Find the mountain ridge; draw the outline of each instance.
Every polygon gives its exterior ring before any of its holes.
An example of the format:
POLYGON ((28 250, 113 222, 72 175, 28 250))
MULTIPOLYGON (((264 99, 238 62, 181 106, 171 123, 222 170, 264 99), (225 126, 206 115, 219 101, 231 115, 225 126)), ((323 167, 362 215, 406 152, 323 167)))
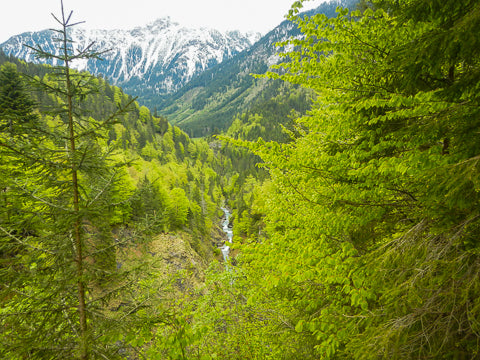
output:
MULTIPOLYGON (((141 97, 146 92, 164 94, 177 90, 196 75, 249 47, 260 37, 260 33, 243 33, 239 31, 221 31, 204 27, 196 28, 183 26, 165 16, 145 25, 126 30, 78 29, 72 29, 70 35, 74 41, 73 50, 83 49, 94 41, 93 50, 112 49, 104 55, 104 61, 92 60, 74 63, 76 70, 86 70, 94 74, 101 74, 106 77, 113 83, 124 88, 128 92, 141 97)), ((0 45, 3 51, 8 55, 12 55, 30 62, 39 63, 30 50, 22 45, 34 46, 38 44, 48 51, 53 50, 55 32, 51 30, 43 30, 38 32, 28 32, 14 36, 0 45)))

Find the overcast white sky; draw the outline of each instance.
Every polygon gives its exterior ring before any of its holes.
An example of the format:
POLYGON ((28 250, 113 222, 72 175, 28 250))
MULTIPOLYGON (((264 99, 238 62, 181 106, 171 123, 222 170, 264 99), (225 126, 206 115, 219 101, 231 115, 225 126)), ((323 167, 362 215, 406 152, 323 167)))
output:
MULTIPOLYGON (((220 30, 235 29, 245 31, 254 30, 264 34, 284 20, 284 16, 295 1, 291 0, 63 0, 66 11, 74 10, 73 19, 77 21, 86 21, 85 27, 106 29, 121 28, 126 29, 145 24, 161 17, 170 16, 173 20, 185 25, 213 27, 220 30)), ((0 43, 4 42, 11 36, 25 32, 41 30, 48 28, 57 27, 50 13, 59 14, 60 0, 3 0, 0 9, 0 43)), ((313 8, 327 0, 310 0, 305 3, 305 9, 313 8)))

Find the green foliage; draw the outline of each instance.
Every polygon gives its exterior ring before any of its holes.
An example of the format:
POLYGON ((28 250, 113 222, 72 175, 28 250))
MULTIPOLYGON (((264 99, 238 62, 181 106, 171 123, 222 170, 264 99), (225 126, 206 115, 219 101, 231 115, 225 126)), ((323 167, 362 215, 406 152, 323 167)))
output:
MULTIPOLYGON (((423 358, 472 359, 478 357, 478 321, 479 316, 478 259, 479 212, 478 171, 479 145, 478 140, 480 56, 476 39, 471 39, 480 20, 479 1, 374 1, 374 8, 364 2, 360 11, 340 10, 334 19, 319 15, 296 19, 306 37, 290 41, 294 46, 286 62, 268 75, 307 87, 317 94, 312 111, 296 121, 290 142, 229 140, 233 144, 248 148, 261 158, 271 177, 261 188, 255 185, 254 199, 241 195, 248 205, 237 217, 245 213, 244 219, 236 222, 247 239, 234 241, 240 252, 241 281, 234 281, 220 296, 239 291, 254 310, 278 315, 262 317, 262 329, 254 327, 260 320, 241 315, 231 336, 235 339, 248 330, 250 340, 261 336, 270 352, 264 353, 256 347, 258 358, 347 359, 408 359, 423 358), (262 215, 265 228, 259 234, 248 230, 250 212, 262 215)), ((248 131, 261 131, 261 118, 254 116, 248 131)), ((243 130, 238 118, 232 129, 237 135, 243 130)), ((233 318, 233 314, 224 314, 223 321, 233 318)), ((239 346, 238 353, 246 352, 246 346, 239 346)), ((238 178, 231 177, 233 189, 238 178)), ((239 300, 229 300, 230 307, 239 300)))

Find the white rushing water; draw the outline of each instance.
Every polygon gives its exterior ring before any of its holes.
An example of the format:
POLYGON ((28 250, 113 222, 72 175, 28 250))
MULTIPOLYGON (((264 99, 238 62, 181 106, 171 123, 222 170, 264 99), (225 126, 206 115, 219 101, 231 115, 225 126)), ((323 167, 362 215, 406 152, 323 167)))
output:
MULTIPOLYGON (((233 232, 231 228, 229 228, 229 219, 231 214, 228 209, 224 208, 222 208, 223 211, 225 215, 225 219, 222 223, 222 228, 225 233, 227 238, 226 242, 232 243, 233 236, 233 232)), ((229 256, 230 247, 224 243, 224 245, 220 248, 222 252, 224 260, 227 261, 227 260, 229 256)))

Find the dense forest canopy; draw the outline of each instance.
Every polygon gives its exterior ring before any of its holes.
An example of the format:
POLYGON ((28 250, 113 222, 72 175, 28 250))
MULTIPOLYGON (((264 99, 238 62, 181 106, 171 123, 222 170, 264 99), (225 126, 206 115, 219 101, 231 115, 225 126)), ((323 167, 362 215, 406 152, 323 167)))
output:
POLYGON ((404 359, 478 359, 480 355, 480 144, 478 137, 480 126, 480 0, 361 0, 355 9, 338 8, 334 18, 321 14, 297 15, 304 1, 296 1, 288 17, 304 34, 283 44, 285 61, 263 76, 277 80, 251 108, 233 117, 229 130, 216 137, 194 140, 103 79, 68 70, 68 64, 57 68, 35 66, 3 57, 0 73, 0 242, 0 354, 7 359, 404 359), (234 236, 230 262, 218 264, 211 240, 224 205, 232 210, 234 236), (201 255, 183 272, 165 272, 161 266, 168 257, 156 253, 175 240, 175 252, 201 255), (199 283, 191 286, 188 273, 199 273, 199 258, 204 260, 199 283), (73 80, 70 91, 66 75, 73 80))

